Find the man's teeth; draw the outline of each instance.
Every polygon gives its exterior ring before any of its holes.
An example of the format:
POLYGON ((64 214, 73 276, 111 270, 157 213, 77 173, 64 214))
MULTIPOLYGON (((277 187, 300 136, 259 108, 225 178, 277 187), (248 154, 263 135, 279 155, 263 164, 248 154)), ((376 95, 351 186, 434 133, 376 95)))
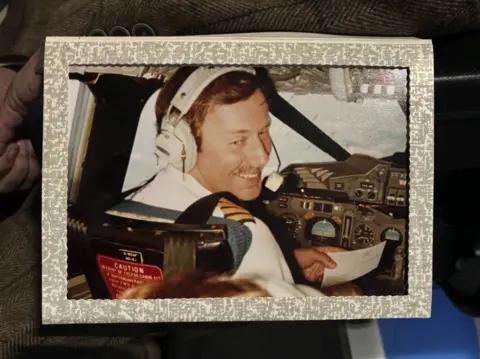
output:
POLYGON ((239 176, 246 179, 250 179, 257 178, 258 176, 258 174, 239 174, 239 176))

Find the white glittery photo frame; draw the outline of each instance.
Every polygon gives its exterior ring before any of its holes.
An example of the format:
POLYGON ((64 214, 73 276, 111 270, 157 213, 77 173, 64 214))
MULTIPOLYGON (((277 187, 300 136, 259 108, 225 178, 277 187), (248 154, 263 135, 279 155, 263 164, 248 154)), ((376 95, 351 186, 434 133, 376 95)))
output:
POLYGON ((225 36, 135 38, 47 38, 45 49, 44 82, 44 126, 42 198, 42 324, 53 324, 242 321, 360 319, 369 318, 417 318, 430 316, 432 284, 433 186, 433 126, 433 54, 431 41, 414 39, 360 38, 290 34, 254 36, 239 35, 225 36), (247 298, 147 300, 67 300, 67 235, 68 127, 68 83, 70 66, 146 65, 188 65, 186 64, 209 65, 305 66, 313 65, 334 66, 404 68, 408 70, 408 145, 409 151, 408 294, 400 296, 322 297, 288 298, 247 298))

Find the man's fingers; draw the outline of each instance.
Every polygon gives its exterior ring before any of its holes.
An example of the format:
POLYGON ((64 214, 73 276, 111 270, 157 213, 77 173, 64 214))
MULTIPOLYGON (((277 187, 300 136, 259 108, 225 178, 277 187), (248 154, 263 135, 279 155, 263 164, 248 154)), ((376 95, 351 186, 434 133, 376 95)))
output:
POLYGON ((314 280, 314 274, 313 276, 314 270, 314 265, 312 265, 304 270, 304 275, 306 279, 313 282, 314 280))
POLYGON ((314 248, 312 248, 311 255, 312 255, 312 259, 322 264, 326 267, 330 269, 332 269, 336 268, 337 264, 325 253, 321 251, 319 251, 314 248))
POLYGON ((2 179, 2 178, 8 174, 14 166, 17 156, 19 152, 19 148, 18 144, 14 143, 9 145, 7 149, 3 155, 0 155, 0 183, 2 179))
POLYGON ((18 142, 19 150, 15 163, 11 170, 0 179, 0 193, 8 193, 18 189, 23 182, 27 176, 29 166, 28 153, 27 147, 25 141, 20 141, 22 142, 18 142))
POLYGON ((314 250, 324 253, 331 253, 346 252, 347 250, 343 248, 339 247, 327 246, 317 246, 312 248, 316 249, 314 250))
POLYGON ((2 104, 4 100, 5 95, 10 84, 16 74, 16 72, 10 69, 1 66, 0 71, 0 104, 2 104))
MULTIPOLYGON (((0 146, 10 141, 12 137, 11 131, 20 125, 27 112, 28 105, 38 96, 42 84, 41 76, 36 74, 35 69, 39 60, 41 59, 41 55, 40 50, 33 55, 27 63, 16 75, 11 82, 5 94, 3 102, 0 105, 0 146)), ((0 147, 0 154, 5 150, 0 147)))
POLYGON ((316 281, 321 281, 323 278, 324 273, 325 269, 326 268, 317 263, 317 265, 315 269, 314 276, 315 274, 316 281))
POLYGON ((13 139, 14 135, 14 129, 1 122, 0 123, 0 156, 4 154, 10 144, 9 142, 13 139))
POLYGON ((23 190, 27 190, 31 188, 33 184, 38 178, 40 174, 40 166, 37 158, 30 140, 26 141, 27 151, 27 155, 29 164, 28 169, 28 173, 20 189, 23 190))
POLYGON ((305 278, 311 282, 320 282, 323 278, 325 268, 324 265, 318 262, 315 262, 315 263, 311 265, 304 270, 304 274, 305 278))

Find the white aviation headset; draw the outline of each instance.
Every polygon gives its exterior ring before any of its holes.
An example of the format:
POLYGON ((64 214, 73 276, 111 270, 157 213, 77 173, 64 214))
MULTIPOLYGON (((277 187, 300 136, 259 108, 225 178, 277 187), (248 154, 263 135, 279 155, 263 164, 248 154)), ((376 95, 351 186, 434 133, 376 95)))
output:
MULTIPOLYGON (((246 67, 227 67, 201 66, 194 71, 184 82, 176 93, 172 100, 164 118, 162 119, 160 131, 156 139, 156 147, 155 154, 157 158, 165 161, 175 168, 181 171, 184 175, 192 170, 196 164, 197 156, 197 146, 190 126, 184 119, 184 117, 205 88, 216 79, 225 74, 236 71, 241 71, 255 75, 256 71, 252 68, 246 67), (177 110, 177 113, 172 113, 173 108, 177 110)), ((266 185, 270 190, 275 191, 280 187, 283 182, 283 178, 279 173, 275 173, 269 176, 266 185)))

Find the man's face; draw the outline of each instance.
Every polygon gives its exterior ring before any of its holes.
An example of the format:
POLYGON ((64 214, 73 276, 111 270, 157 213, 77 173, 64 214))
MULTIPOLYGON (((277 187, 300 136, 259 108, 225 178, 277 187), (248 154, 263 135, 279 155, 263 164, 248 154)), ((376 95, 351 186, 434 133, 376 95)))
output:
POLYGON ((209 112, 201 129, 202 144, 195 167, 190 173, 200 183, 211 192, 229 191, 242 200, 252 200, 259 196, 261 189, 261 172, 268 162, 272 147, 271 137, 269 132, 271 123, 266 99, 261 91, 257 90, 249 99, 234 104, 214 106, 209 112))

